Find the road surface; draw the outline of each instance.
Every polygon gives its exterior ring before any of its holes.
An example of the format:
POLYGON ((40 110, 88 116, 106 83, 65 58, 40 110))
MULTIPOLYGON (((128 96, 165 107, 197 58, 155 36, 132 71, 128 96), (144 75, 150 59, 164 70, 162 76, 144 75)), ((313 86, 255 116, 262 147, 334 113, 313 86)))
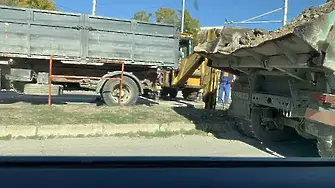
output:
MULTIPOLYGON (((74 91, 70 92, 65 90, 63 96, 52 96, 52 104, 88 104, 86 105, 92 104, 96 105, 96 100, 95 100, 98 95, 94 92, 90 91, 74 91)), ((25 95, 21 95, 12 91, 0 91, 0 104, 12 104, 21 102, 31 104, 48 104, 48 95, 37 96, 25 95)), ((155 101, 141 96, 137 102, 138 105, 152 105, 156 104, 173 107, 187 107, 193 106, 191 107, 197 106, 201 107, 205 105, 200 102, 192 102, 183 100, 181 96, 181 92, 179 92, 178 95, 179 98, 174 100, 165 100, 155 101)))
POLYGON ((0 155, 5 156, 10 156, 23 155, 28 156, 32 155, 53 156, 213 156, 236 157, 305 157, 316 157, 315 151, 312 151, 314 147, 310 147, 307 143, 284 144, 270 147, 270 149, 265 146, 261 146, 252 142, 237 140, 219 139, 212 136, 198 136, 194 135, 185 136, 179 135, 168 138, 140 138, 118 137, 102 137, 80 138, 68 138, 37 140, 38 139, 0 141, 0 155), (307 146, 308 152, 301 150, 307 146))
POLYGON ((117 137, 80 138, 66 138, 58 139, 36 140, 22 140, 0 141, 0 152, 2 156, 12 156, 21 155, 29 156, 33 155, 54 156, 128 156, 221 156, 232 157, 236 156, 241 157, 276 157, 271 154, 239 141, 220 140, 209 136, 183 136, 179 135, 168 138, 139 138, 117 137))

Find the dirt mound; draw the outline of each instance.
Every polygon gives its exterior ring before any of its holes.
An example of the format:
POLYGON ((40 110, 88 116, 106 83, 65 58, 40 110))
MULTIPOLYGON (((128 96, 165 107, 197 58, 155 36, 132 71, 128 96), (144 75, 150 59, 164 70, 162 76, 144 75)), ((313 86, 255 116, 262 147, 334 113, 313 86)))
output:
POLYGON ((300 25, 306 24, 306 23, 315 21, 318 18, 322 16, 335 10, 335 0, 328 0, 328 2, 318 7, 310 7, 306 9, 292 20, 291 22, 287 24, 283 27, 269 33, 268 35, 264 35, 260 38, 251 43, 250 45, 253 46, 257 45, 267 40, 271 40, 272 39, 277 38, 286 34, 293 32, 294 28, 300 25))
MULTIPOLYGON (((250 47, 259 45, 265 41, 274 39, 293 32, 294 28, 298 26, 315 20, 322 16, 335 10, 335 0, 328 0, 328 2, 318 7, 311 7, 306 9, 292 20, 291 22, 287 24, 283 27, 273 31, 268 32, 261 29, 248 29, 239 27, 235 27, 227 26, 223 27, 219 35, 214 38, 209 35, 213 31, 209 30, 200 32, 199 35, 201 39, 199 45, 195 47, 194 51, 198 52, 215 53, 220 53, 227 54, 231 53, 236 50, 243 47, 250 47)), ((219 31, 214 31, 217 33, 219 31)))
POLYGON ((210 52, 208 53, 214 52, 229 53, 233 51, 241 46, 249 45, 251 41, 255 40, 259 37, 264 35, 269 32, 261 29, 251 29, 239 27, 231 26, 226 26, 221 29, 214 29, 202 31, 198 34, 200 44, 195 47, 194 51, 203 52, 210 52))

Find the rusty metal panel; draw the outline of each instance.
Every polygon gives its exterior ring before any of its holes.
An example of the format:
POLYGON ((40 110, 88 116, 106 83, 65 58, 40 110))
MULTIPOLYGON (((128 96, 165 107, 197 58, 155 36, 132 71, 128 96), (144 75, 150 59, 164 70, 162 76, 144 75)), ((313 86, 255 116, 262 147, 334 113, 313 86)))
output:
POLYGON ((321 111, 309 108, 307 108, 305 114, 305 118, 318 122, 328 125, 333 126, 335 126, 335 114, 330 111, 321 111))

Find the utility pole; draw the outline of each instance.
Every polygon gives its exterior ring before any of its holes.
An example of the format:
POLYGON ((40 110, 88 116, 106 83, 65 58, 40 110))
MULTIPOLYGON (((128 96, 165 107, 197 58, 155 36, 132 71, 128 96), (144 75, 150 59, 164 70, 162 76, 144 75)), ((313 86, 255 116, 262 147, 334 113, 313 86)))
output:
POLYGON ((181 22, 181 33, 185 32, 184 31, 184 24, 185 10, 185 5, 186 1, 185 3, 186 0, 182 0, 182 13, 181 17, 182 15, 181 22))
POLYGON ((96 12, 97 0, 92 0, 92 15, 96 15, 96 12))
POLYGON ((283 25, 284 27, 287 23, 287 19, 288 9, 288 0, 284 0, 283 15, 283 25))

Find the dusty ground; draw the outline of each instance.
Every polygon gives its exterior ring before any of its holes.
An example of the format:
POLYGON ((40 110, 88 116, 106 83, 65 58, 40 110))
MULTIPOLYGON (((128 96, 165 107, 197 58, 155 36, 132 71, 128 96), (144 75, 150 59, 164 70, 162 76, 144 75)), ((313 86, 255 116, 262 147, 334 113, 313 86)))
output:
MULTIPOLYGON (((0 125, 37 125, 60 124, 80 124, 109 123, 122 124, 145 123, 155 124, 179 122, 180 123, 189 123, 194 120, 176 112, 175 108, 192 107, 195 106, 187 102, 173 101, 160 101, 161 104, 141 98, 136 106, 130 107, 108 106, 99 106, 94 102, 95 95, 89 95, 74 93, 65 95, 61 97, 53 97, 53 105, 51 109, 46 105, 47 101, 47 96, 26 96, 5 92, 0 92, 0 125)), ((202 112, 194 108, 187 108, 186 111, 200 118, 213 116, 215 113, 218 117, 221 115, 214 111, 207 114, 207 111, 202 112)), ((218 121, 214 119, 208 122, 218 121)))
POLYGON ((234 157, 316 157, 316 153, 304 144, 293 143, 289 148, 287 143, 284 145, 278 145, 275 147, 268 147, 252 144, 250 141, 242 140, 218 139, 214 137, 208 136, 191 135, 185 136, 178 135, 167 138, 160 138, 158 137, 149 139, 145 138, 113 137, 83 138, 66 138, 58 139, 36 140, 22 140, 0 141, 0 155, 22 155, 39 155, 52 156, 56 155, 69 156, 153 156, 211 156, 234 157))
POLYGON ((44 140, 26 140, 0 141, 1 155, 54 155, 64 155, 103 156, 228 156, 251 157, 274 157, 273 155, 246 144, 239 141, 219 140, 212 137, 198 136, 187 136, 183 137, 179 136, 172 137, 163 139, 159 138, 150 139, 140 138, 76 138, 44 140))

